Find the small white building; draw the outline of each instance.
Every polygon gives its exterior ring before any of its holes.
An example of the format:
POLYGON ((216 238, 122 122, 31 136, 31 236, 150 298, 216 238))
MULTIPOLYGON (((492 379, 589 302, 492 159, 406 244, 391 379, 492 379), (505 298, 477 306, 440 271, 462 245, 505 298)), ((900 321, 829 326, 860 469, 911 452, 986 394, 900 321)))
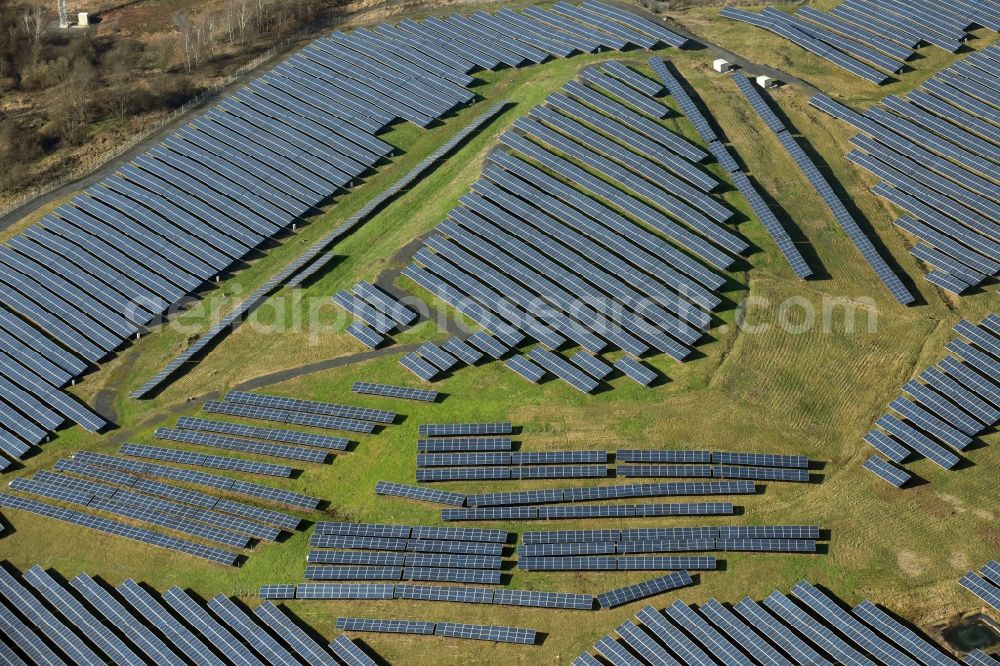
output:
POLYGON ((89 16, 87 12, 78 12, 78 20, 77 27, 85 27, 89 26, 89 16))
POLYGON ((777 81, 768 76, 764 75, 758 75, 755 80, 758 86, 765 89, 773 88, 777 85, 777 81))
POLYGON ((724 59, 719 59, 713 60, 713 68, 715 72, 724 73, 729 71, 733 68, 730 63, 724 59))

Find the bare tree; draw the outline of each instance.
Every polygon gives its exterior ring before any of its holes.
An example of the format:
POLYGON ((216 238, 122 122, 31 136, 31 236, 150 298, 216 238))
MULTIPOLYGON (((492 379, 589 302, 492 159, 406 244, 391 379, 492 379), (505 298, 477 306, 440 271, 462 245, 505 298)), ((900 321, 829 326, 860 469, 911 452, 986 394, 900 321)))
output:
POLYGON ((185 58, 185 70, 190 73, 197 60, 196 55, 197 41, 195 33, 195 28, 187 15, 180 13, 173 14, 173 21, 181 35, 185 58))
POLYGON ((22 28, 31 46, 32 60, 32 64, 38 64, 40 58, 42 37, 44 32, 44 15, 42 5, 34 5, 23 12, 22 17, 22 28))

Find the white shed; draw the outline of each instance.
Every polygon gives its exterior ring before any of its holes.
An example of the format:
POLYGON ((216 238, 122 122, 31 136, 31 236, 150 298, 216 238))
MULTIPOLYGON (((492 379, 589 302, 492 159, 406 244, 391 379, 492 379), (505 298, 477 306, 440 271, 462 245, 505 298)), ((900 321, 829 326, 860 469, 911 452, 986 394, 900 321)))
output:
POLYGON ((729 62, 724 59, 719 59, 713 60, 713 68, 715 72, 724 73, 730 71, 732 67, 729 62))
POLYGON ((766 89, 771 88, 777 86, 777 81, 768 76, 764 75, 760 75, 756 77, 756 82, 759 87, 766 89))

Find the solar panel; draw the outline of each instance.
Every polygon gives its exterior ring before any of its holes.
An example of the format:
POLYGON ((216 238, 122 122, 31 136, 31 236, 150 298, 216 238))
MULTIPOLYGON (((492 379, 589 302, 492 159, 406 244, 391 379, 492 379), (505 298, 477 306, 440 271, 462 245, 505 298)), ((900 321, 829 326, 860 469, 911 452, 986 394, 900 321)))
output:
POLYGON ((410 540, 405 547, 408 552, 431 553, 476 555, 489 556, 497 556, 502 555, 504 544, 500 543, 433 540, 410 540))
POLYGON ((363 566, 306 566, 304 579, 308 581, 323 581, 382 580, 397 581, 402 579, 403 571, 401 567, 363 566))
POLYGON ((100 658, 84 642, 54 615, 11 574, 6 569, 0 568, 0 592, 13 607, 17 609, 43 633, 55 645, 74 661, 81 663, 100 663, 100 658))
POLYGON ((497 589, 494 594, 493 604, 498 605, 585 610, 593 610, 594 597, 590 595, 552 592, 542 592, 505 589, 497 589))
POLYGON ((324 402, 238 391, 229 391, 225 397, 225 401, 272 408, 318 414, 362 421, 368 421, 384 424, 392 424, 396 418, 396 412, 367 408, 348 406, 324 402))
POLYGON ((753 538, 776 539, 820 539, 820 531, 818 527, 814 526, 786 525, 761 525, 751 526, 719 526, 717 535, 722 538, 753 538))
POLYGON ((666 539, 643 541, 624 541, 618 542, 615 552, 619 554, 654 553, 659 552, 676 552, 707 551, 716 550, 716 541, 713 537, 704 539, 666 539))
POLYGON ((405 567, 402 573, 402 579, 413 581, 469 583, 497 585, 501 583, 501 572, 477 569, 422 567, 405 567))
POLYGON ((352 322, 345 330, 345 331, 371 350, 375 350, 383 344, 387 338, 361 323, 357 322, 352 322))
POLYGON ((533 383, 539 383, 546 373, 542 368, 532 362, 522 355, 515 355, 508 359, 504 364, 519 375, 533 383))
POLYGON ((734 605, 734 609, 746 620, 748 624, 773 641, 776 646, 780 648, 798 663, 803 664, 823 664, 829 662, 821 656, 786 626, 780 622, 766 610, 749 597, 744 597, 740 602, 734 605))
POLYGON ((462 624, 446 622, 438 622, 435 629, 435 635, 455 638, 530 645, 534 644, 536 640, 536 630, 515 627, 485 626, 462 624))
POLYGON ((753 662, 746 657, 739 649, 712 627, 692 609, 683 602, 678 600, 666 609, 666 613, 679 625, 685 629, 712 653, 718 660, 724 664, 735 666, 752 666, 753 662))
POLYGON ((334 600, 392 600, 395 586, 391 584, 361 584, 351 583, 347 584, 303 583, 296 586, 295 599, 334 600))
POLYGON ((976 666, 995 666, 1000 663, 999 661, 991 657, 980 649, 976 649, 965 656, 964 663, 976 666))
POLYGON ((85 573, 82 573, 70 581, 70 585, 96 610, 101 613, 108 622, 120 631, 137 647, 157 663, 174 663, 181 658, 169 648, 114 597, 85 573))
POLYGON ((873 663, 867 659, 828 628, 809 615, 780 592, 774 591, 768 598, 764 600, 764 604, 783 620, 836 659, 838 663, 863 665, 869 665, 873 663))
POLYGON ((903 663, 916 665, 915 661, 911 659, 892 646, 838 605, 828 596, 803 579, 791 591, 811 609, 828 623, 833 626, 857 645, 864 649, 865 653, 887 663, 903 663))
POLYGON ((292 666, 301 663, 269 634, 260 627, 246 612, 230 599, 221 594, 208 601, 208 606, 234 633, 245 641, 270 664, 285 664, 292 666))
POLYGON ((394 299, 379 288, 361 280, 353 289, 356 294, 363 298, 375 307, 390 316, 400 324, 407 327, 417 319, 417 314, 394 299))
POLYGON ((535 507, 485 507, 483 508, 455 509, 443 509, 441 513, 442 520, 447 521, 472 520, 480 521, 491 520, 530 520, 539 518, 539 510, 535 507))
POLYGON ((775 666, 790 666, 790 662, 783 656, 766 640, 749 626, 742 621, 730 610, 714 599, 710 599, 699 607, 700 612, 737 644, 760 663, 775 666))
POLYGON ((562 379, 571 386, 584 393, 592 393, 598 386, 597 382, 575 368, 561 357, 540 347, 535 347, 529 352, 528 357, 550 372, 562 379))
POLYGON ((417 467, 477 466, 506 465, 510 464, 511 453, 502 451, 500 452, 486 452, 418 453, 416 461, 417 467))
POLYGON ((197 664, 208 665, 220 665, 224 663, 200 640, 174 617, 143 587, 128 579, 116 588, 120 595, 150 624, 157 629, 183 654, 197 664))
POLYGON ((807 469, 809 461, 807 456, 772 454, 740 453, 727 452, 716 452, 712 454, 712 463, 727 465, 742 465, 762 467, 777 467, 807 469))
POLYGON ((371 434, 375 427, 374 423, 324 415, 289 411, 243 404, 214 401, 207 401, 203 406, 203 410, 210 413, 215 413, 284 423, 371 434))
POLYGON ((881 453, 896 463, 901 463, 910 455, 910 451, 879 430, 872 430, 865 434, 863 439, 881 453))
POLYGON ((618 570, 622 571, 627 570, 715 570, 717 566, 716 558, 712 556, 628 556, 617 558, 618 570))
POLYGON ((369 395, 375 395, 387 398, 401 398, 405 400, 418 400, 424 402, 435 402, 437 399, 437 391, 430 391, 426 389, 417 389, 404 386, 392 386, 388 384, 373 384, 369 382, 354 382, 350 389, 355 393, 365 393, 369 395))
POLYGON ((657 378, 657 374, 649 368, 627 356, 623 356, 616 361, 614 365, 618 369, 641 385, 648 386, 654 382, 657 378))
POLYGON ((495 338, 483 332, 478 332, 469 337, 468 342, 470 343, 495 359, 500 359, 510 351, 508 347, 495 338))
POLYGON ((506 437, 460 437, 452 438, 419 439, 417 443, 418 453, 435 453, 481 451, 510 451, 513 447, 512 439, 506 437))
POLYGON ((375 666, 375 662, 345 636, 341 635, 330 644, 330 650, 338 657, 350 666, 375 666))
POLYGON ((618 552, 616 542, 609 541, 605 542, 591 542, 543 543, 537 544, 527 544, 519 546, 517 550, 519 557, 526 558, 595 555, 613 555, 618 552))
POLYGON ((349 442, 346 438, 327 436, 289 430, 268 428, 190 417, 181 417, 176 424, 178 428, 211 432, 216 432, 269 440, 333 450, 345 450, 349 442))
POLYGON ((259 588, 258 597, 262 599, 275 600, 286 600, 295 598, 296 585, 291 584, 279 584, 275 585, 264 585, 259 588))
POLYGON ((174 428, 157 428, 154 432, 154 437, 161 440, 174 441, 208 447, 244 452, 316 463, 324 463, 328 457, 327 452, 318 450, 226 436, 205 432, 174 428))
POLYGON ((333 535, 313 534, 310 540, 310 545, 317 548, 363 549, 368 550, 377 550, 400 551, 405 550, 407 540, 395 538, 380 538, 333 535))
POLYGON ((416 481, 421 482, 430 482, 464 480, 499 480, 511 478, 511 468, 505 467, 449 467, 447 468, 419 468, 416 472, 416 481))
POLYGON ((712 462, 712 454, 707 451, 685 450, 643 449, 618 449, 615 456, 616 462, 655 463, 684 463, 691 464, 712 462))
POLYGON ((457 337, 453 337, 441 344, 441 348, 445 351, 461 360, 469 365, 473 365, 482 359, 483 353, 475 349, 471 346, 457 337))
POLYGON ((926 436, 911 427, 891 414, 885 414, 875 423, 916 451, 945 469, 951 469, 958 464, 959 459, 954 454, 935 443, 926 436))
POLYGON ((281 477, 290 477, 294 470, 289 466, 266 463, 243 459, 201 454, 180 450, 129 443, 125 443, 119 449, 119 454, 140 458, 234 471, 240 471, 268 476, 281 477))
POLYGON ((863 463, 863 467, 894 486, 901 489, 910 479, 911 475, 888 462, 883 460, 877 456, 872 455, 863 463))
POLYGON ((286 643, 294 649, 292 650, 310 664, 334 664, 335 662, 324 648, 303 629, 288 616, 271 603, 265 601, 254 609, 255 615, 286 643))
POLYGON ((418 428, 418 434, 423 437, 481 436, 496 435, 510 435, 513 431, 512 425, 508 422, 498 422, 496 423, 458 423, 436 424, 421 424, 418 428))
POLYGON ((325 521, 316 523, 315 534, 325 534, 364 537, 372 537, 404 539, 410 536, 413 527, 403 525, 332 522, 325 521))
POLYGON ((454 586, 431 586, 404 584, 395 585, 394 598, 430 601, 438 601, 462 603, 491 604, 493 600, 494 590, 489 588, 477 588, 454 586))
POLYGON ((716 540, 716 545, 719 550, 731 552, 745 551, 750 552, 784 552, 813 553, 817 551, 815 541, 803 539, 773 539, 751 538, 721 538, 716 540))
POLYGON ((689 585, 694 583, 687 571, 679 571, 645 581, 637 584, 616 589, 600 594, 597 598, 601 608, 607 609, 612 608, 637 600, 689 585))
POLYGON ((349 631, 430 635, 434 633, 435 622, 389 619, 378 619, 343 617, 338 617, 336 624, 337 629, 344 631, 349 631))
POLYGON ((221 649, 227 657, 237 663, 251 665, 260 663, 250 650, 238 640, 185 592, 176 586, 167 590, 163 595, 163 600, 183 619, 202 636, 206 638, 211 644, 221 649))
POLYGON ((959 580, 960 585, 974 594, 995 610, 1000 610, 1000 587, 992 584, 983 578, 975 574, 975 572, 969 572, 959 580))
POLYGON ((433 381, 440 371, 436 368, 412 352, 404 355, 399 361, 401 365, 412 372, 418 377, 427 381, 433 381))
POLYGON ((463 506, 466 501, 466 496, 458 493, 433 489, 429 489, 416 486, 385 481, 380 481, 376 484, 375 493, 381 495, 388 495, 429 502, 457 506, 463 506))

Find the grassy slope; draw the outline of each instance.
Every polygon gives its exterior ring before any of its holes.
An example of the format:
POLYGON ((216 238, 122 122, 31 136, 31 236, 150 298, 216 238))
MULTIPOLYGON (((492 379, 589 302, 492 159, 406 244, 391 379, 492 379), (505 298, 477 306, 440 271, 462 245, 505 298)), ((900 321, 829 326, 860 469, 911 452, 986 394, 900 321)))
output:
MULTIPOLYGON (((390 404, 408 417, 404 423, 362 440, 354 451, 288 485, 331 500, 330 517, 349 520, 435 523, 437 511, 427 505, 373 496, 376 480, 413 481, 416 423, 506 418, 524 427, 524 449, 679 447, 802 453, 825 463, 821 485, 769 485, 763 495, 745 499, 746 516, 731 522, 820 524, 833 535, 829 554, 819 556, 727 555, 726 571, 704 573, 697 587, 655 600, 658 607, 678 596, 690 602, 763 595, 807 577, 853 602, 867 596, 921 623, 974 606, 954 581, 968 567, 995 555, 1000 538, 995 529, 997 435, 971 454, 972 468, 948 475, 922 460, 911 467, 931 483, 899 495, 858 468, 869 451, 859 438, 906 378, 939 356, 950 326, 960 315, 977 318, 996 304, 994 296, 972 296, 955 305, 924 284, 902 238, 891 228, 892 211, 866 190, 872 183, 843 160, 850 135, 843 126, 808 109, 803 97, 790 88, 775 95, 782 109, 873 226, 895 260, 917 284, 927 304, 904 310, 889 299, 773 138, 736 94, 732 83, 710 72, 705 54, 668 53, 698 91, 759 182, 794 221, 829 278, 796 282, 757 222, 743 222, 740 231, 763 250, 750 257, 749 285, 752 295, 770 302, 750 308, 748 322, 773 322, 781 299, 794 295, 818 306, 824 296, 874 299, 877 328, 848 334, 837 318, 830 332, 786 333, 773 325, 765 333, 735 333, 731 306, 700 350, 705 357, 681 366, 654 358, 670 381, 656 390, 640 389, 623 377, 612 381, 615 390, 587 398, 556 381, 534 388, 498 364, 459 371, 437 387, 451 396, 440 405, 390 404)), ((318 220, 223 286, 224 293, 248 293, 309 240, 335 225, 494 100, 510 99, 518 105, 337 249, 345 257, 281 317, 393 265, 397 250, 435 225, 477 176, 480 161, 501 130, 594 58, 579 58, 522 71, 488 75, 482 93, 489 99, 428 134, 401 125, 386 137, 408 153, 318 220)), ((101 389, 113 394, 123 428, 101 438, 70 430, 25 465, 30 473, 79 448, 110 451, 125 439, 148 441, 153 427, 199 411, 190 398, 222 390, 253 376, 359 351, 347 336, 326 331, 315 346, 302 333, 265 334, 249 325, 228 338, 203 361, 154 400, 137 404, 124 396, 184 345, 185 335, 169 331, 146 338, 79 388, 88 400, 101 389)), ((9 512, 15 532, 0 541, 0 555, 23 569, 37 562, 71 576, 82 569, 115 583, 130 576, 162 589, 176 583, 202 594, 251 595, 259 584, 301 580, 308 535, 301 532, 280 545, 258 545, 243 568, 232 571, 48 521, 9 512)), ((421 603, 296 602, 292 609, 328 637, 338 615, 410 617, 530 626, 548 634, 541 647, 527 648, 406 637, 364 636, 389 663, 408 663, 433 655, 442 663, 564 663, 634 612, 641 603, 608 612, 580 613, 421 603)), ((267 388, 288 395, 387 408, 387 401, 350 395, 350 383, 361 378, 416 386, 417 382, 390 356, 358 365, 321 372, 267 388)), ((513 573, 511 586, 529 589, 595 592, 646 578, 643 574, 513 573)), ((519 483, 453 484, 460 492, 518 488, 519 483)), ((745 54, 746 31, 726 36, 726 46, 745 54)), ((736 274, 729 298, 742 299, 747 276, 736 274)), ((668 524, 729 523, 724 519, 680 519, 668 524)), ((439 335, 426 323, 415 339, 439 335)), ((626 526, 665 524, 660 520, 634 520, 626 526)), ((680 131, 693 135, 686 121, 671 121, 680 131)), ((585 522, 560 522, 559 527, 586 527, 585 522)), ((332 308, 321 317, 333 325, 332 308)), ((537 482, 534 487, 567 483, 537 482)))

